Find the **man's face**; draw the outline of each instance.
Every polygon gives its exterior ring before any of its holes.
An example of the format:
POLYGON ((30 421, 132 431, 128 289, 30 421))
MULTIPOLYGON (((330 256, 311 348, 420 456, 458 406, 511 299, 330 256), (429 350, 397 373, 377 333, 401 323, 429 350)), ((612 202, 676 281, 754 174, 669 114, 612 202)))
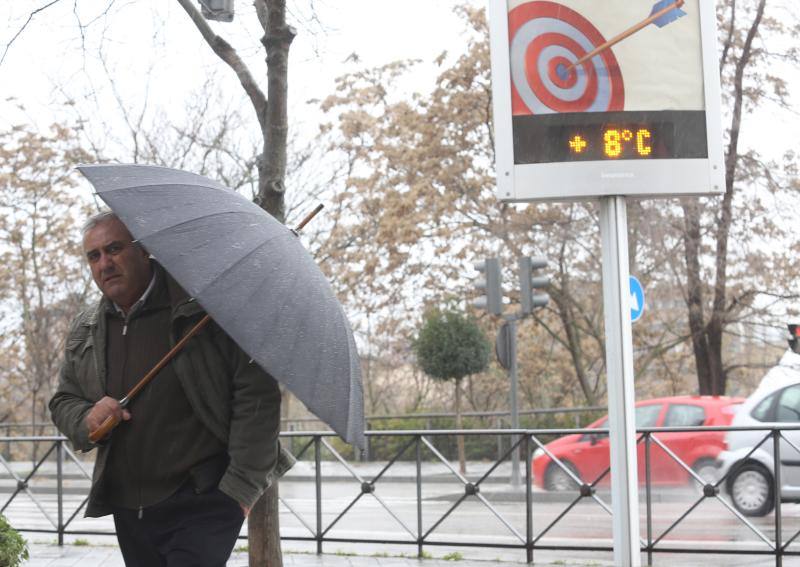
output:
POLYGON ((146 289, 152 277, 152 270, 147 252, 142 248, 132 242, 132 237, 124 225, 118 220, 112 218, 93 227, 86 232, 83 239, 84 253, 90 267, 94 281, 103 294, 126 311, 139 299, 146 289))

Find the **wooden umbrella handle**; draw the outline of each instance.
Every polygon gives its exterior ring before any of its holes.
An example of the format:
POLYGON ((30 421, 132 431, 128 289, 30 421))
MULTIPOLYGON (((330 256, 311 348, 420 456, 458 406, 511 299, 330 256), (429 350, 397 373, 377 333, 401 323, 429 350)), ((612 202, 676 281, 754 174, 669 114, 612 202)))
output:
MULTIPOLYGON (((185 345, 188 340, 198 333, 210 320, 210 315, 205 315, 154 367, 136 384, 120 402, 124 406, 132 400, 185 345)), ((114 428, 120 423, 114 416, 109 416, 103 422, 100 427, 89 434, 89 440, 94 443, 102 439, 114 428)))
POLYGON ((109 415, 101 424, 98 428, 89 433, 89 439, 92 443, 96 443, 104 438, 119 424, 119 420, 113 415, 109 415))

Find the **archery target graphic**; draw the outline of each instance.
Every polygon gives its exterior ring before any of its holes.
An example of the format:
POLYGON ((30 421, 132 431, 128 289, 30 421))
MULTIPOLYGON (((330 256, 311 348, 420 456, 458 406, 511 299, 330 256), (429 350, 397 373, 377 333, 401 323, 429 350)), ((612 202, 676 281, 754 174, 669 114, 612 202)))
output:
POLYGON ((562 5, 547 1, 533 1, 518 6, 509 12, 510 64, 512 88, 512 115, 544 114, 570 112, 602 112, 624 110, 624 85, 619 65, 611 49, 606 49, 582 64, 569 68, 579 59, 604 43, 605 39, 592 23, 576 12, 562 5))

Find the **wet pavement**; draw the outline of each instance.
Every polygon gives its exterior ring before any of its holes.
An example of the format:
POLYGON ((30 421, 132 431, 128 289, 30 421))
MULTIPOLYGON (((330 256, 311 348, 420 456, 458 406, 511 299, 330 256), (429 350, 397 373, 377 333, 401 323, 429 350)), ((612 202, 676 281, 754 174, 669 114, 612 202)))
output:
MULTIPOLYGON (((420 558, 404 556, 389 556, 378 553, 373 555, 341 554, 324 554, 284 552, 283 563, 285 567, 493 567, 501 565, 527 565, 520 561, 493 561, 469 560, 452 555, 447 558, 420 558)), ((125 567, 118 548, 112 545, 88 546, 32 544, 30 548, 30 559, 23 563, 23 567, 125 567)), ((777 565, 774 558, 745 556, 708 556, 701 559, 676 555, 657 555, 652 562, 656 566, 683 567, 719 566, 732 567, 765 567, 777 565)), ((613 561, 589 557, 582 559, 565 557, 569 552, 540 554, 541 559, 536 559, 532 566, 597 567, 613 567, 613 561)), ((237 550, 227 563, 227 567, 248 567, 247 552, 237 550)), ((788 567, 800 565, 800 558, 786 557, 781 565, 788 567)), ((647 557, 643 556, 642 565, 647 565, 647 557)))

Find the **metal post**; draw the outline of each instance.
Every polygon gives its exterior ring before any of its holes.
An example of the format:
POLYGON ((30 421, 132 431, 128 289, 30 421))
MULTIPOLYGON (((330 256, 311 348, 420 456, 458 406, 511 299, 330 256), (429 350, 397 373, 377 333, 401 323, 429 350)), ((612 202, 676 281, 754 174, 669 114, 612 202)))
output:
MULTIPOLYGON (((519 428, 518 400, 517 395, 518 388, 517 365, 516 342, 516 320, 512 318, 507 321, 508 328, 507 341, 507 346, 510 363, 509 373, 510 379, 510 396, 511 428, 515 430, 519 428)), ((520 488, 520 477, 519 448, 517 447, 512 450, 512 465, 511 484, 514 489, 520 488)), ((511 441, 512 447, 517 441, 517 435, 511 435, 511 441)))
MULTIPOLYGON (((7 440, 5 447, 4 456, 7 460, 11 460, 11 442, 7 440)), ((5 436, 10 438, 11 433, 10 431, 11 427, 10 425, 5 425, 5 436)))
POLYGON ((415 453, 416 463, 417 517, 418 560, 423 558, 423 522, 422 499, 422 482, 421 459, 421 436, 418 435, 416 439, 416 451, 415 453))
POLYGON ((63 503, 63 441, 56 441, 57 476, 57 514, 58 536, 58 545, 63 547, 64 541, 64 536, 63 503))
POLYGON ((775 563, 776 567, 782 567, 783 546, 782 541, 782 522, 781 499, 781 464, 780 445, 781 433, 779 429, 772 429, 773 443, 774 465, 774 491, 775 506, 774 510, 775 522, 775 552, 776 550, 775 563))
POLYGON ((609 415, 614 554, 614 564, 620 567, 637 567, 641 566, 639 524, 637 468, 637 455, 635 439, 634 383, 632 337, 629 293, 630 295, 626 203, 624 196, 613 196, 600 198, 600 227, 602 246, 602 269, 605 323, 607 380, 609 415))
POLYGON ((651 469, 651 434, 646 432, 644 441, 645 445, 645 464, 646 486, 646 505, 647 541, 647 565, 652 566, 653 553, 652 536, 652 510, 651 469))
POLYGON ((524 453, 526 457, 526 549, 526 555, 527 563, 533 564, 533 525, 532 502, 532 472, 530 464, 532 460, 531 443, 530 435, 526 434, 524 441, 524 453))
POLYGON ((317 554, 322 554, 322 518, 321 469, 321 437, 317 434, 314 438, 315 474, 316 504, 316 528, 317 554))
MULTIPOLYGON (((497 457, 496 459, 499 463, 503 456, 503 437, 500 433, 497 436, 497 457)), ((499 415, 495 419, 495 429, 499 431, 502 429, 502 419, 499 415)))
MULTIPOLYGON (((365 448, 361 455, 361 462, 368 462, 372 459, 371 442, 371 437, 366 435, 365 440, 365 448)), ((364 421, 368 430, 370 429, 370 422, 367 420, 364 421)))

